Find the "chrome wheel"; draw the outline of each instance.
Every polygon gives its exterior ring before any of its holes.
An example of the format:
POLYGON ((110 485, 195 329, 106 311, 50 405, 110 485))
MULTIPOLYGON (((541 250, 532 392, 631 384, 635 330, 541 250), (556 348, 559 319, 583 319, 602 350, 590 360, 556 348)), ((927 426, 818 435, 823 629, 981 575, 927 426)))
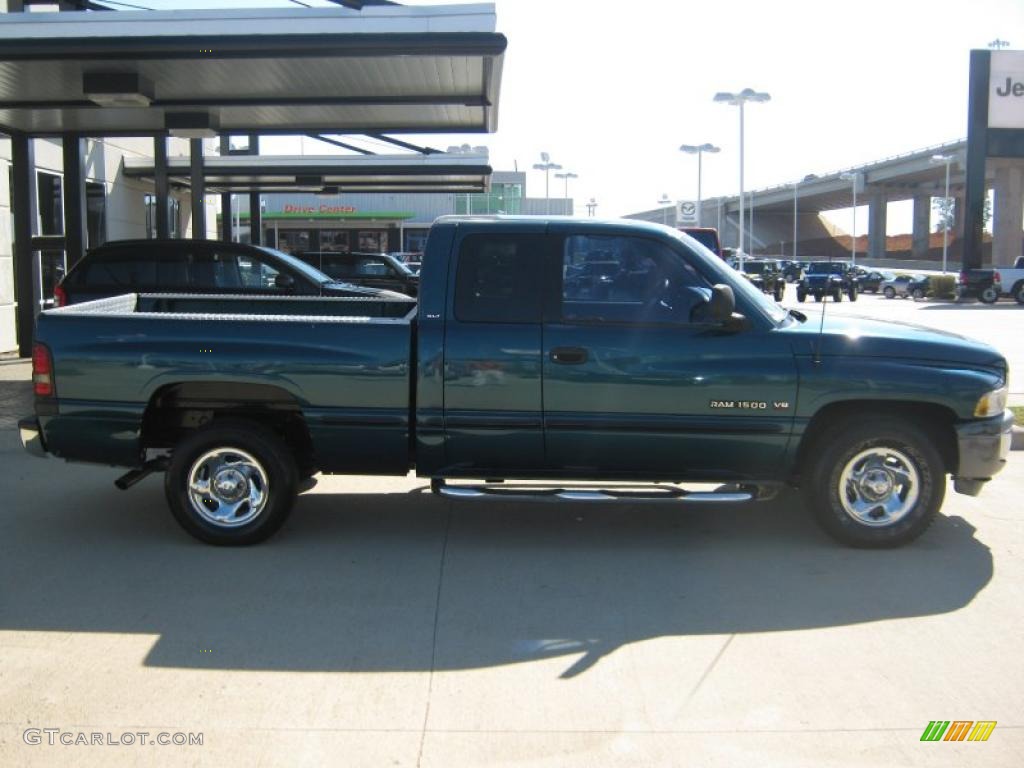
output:
POLYGON ((919 473, 913 461, 904 453, 896 449, 884 447, 874 447, 858 453, 845 464, 839 479, 838 495, 844 511, 858 523, 873 527, 888 526, 900 520, 913 509, 918 500, 921 484, 919 473))
POLYGON ((250 454, 234 448, 220 447, 204 453, 191 466, 188 476, 188 497, 193 510, 204 520, 218 527, 233 528, 247 524, 260 515, 267 503, 269 496, 269 484, 266 472, 259 462, 250 454))

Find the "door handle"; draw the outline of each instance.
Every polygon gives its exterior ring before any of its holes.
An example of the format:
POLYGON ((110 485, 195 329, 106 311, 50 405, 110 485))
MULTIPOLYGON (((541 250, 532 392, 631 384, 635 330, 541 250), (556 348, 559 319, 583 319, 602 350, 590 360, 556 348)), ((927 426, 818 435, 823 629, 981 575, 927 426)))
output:
POLYGON ((588 358, 588 353, 585 348, 575 347, 559 347, 551 350, 549 355, 552 362, 560 364, 572 365, 585 363, 588 358))

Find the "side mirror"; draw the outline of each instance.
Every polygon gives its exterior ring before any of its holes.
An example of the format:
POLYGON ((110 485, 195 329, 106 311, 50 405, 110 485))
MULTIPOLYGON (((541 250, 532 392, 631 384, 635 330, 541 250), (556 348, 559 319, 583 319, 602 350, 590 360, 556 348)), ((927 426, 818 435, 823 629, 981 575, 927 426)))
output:
POLYGON ((713 286, 711 296, 708 305, 707 314, 709 322, 726 323, 731 319, 736 307, 734 292, 730 285, 723 284, 717 284, 713 286))
POLYGON ((295 284, 294 278, 291 275, 281 272, 276 275, 274 282, 274 287, 278 289, 289 291, 294 290, 295 284))

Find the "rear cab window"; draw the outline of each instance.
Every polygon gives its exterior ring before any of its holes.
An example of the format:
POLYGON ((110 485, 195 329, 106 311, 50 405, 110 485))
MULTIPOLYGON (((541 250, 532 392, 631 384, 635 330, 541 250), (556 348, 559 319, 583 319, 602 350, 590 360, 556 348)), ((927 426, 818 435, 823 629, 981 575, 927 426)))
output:
POLYGON ((454 313, 457 320, 470 323, 540 323, 542 314, 542 292, 540 279, 545 236, 535 234, 508 234, 488 233, 463 237, 459 248, 455 288, 454 313))

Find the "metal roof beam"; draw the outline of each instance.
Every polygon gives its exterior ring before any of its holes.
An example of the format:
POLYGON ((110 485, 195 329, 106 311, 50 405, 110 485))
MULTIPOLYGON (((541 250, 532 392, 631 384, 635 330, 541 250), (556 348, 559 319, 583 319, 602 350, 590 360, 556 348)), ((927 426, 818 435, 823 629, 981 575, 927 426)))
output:
MULTIPOLYGON (((424 155, 437 154, 441 154, 443 151, 430 147, 423 147, 396 139, 377 133, 367 133, 366 135, 372 138, 399 146, 403 148, 412 150, 424 155)), ((478 104, 465 106, 480 106, 478 104)))
POLYGON ((329 138, 321 134, 310 133, 305 136, 322 142, 343 148, 365 155, 376 155, 372 151, 329 138))

